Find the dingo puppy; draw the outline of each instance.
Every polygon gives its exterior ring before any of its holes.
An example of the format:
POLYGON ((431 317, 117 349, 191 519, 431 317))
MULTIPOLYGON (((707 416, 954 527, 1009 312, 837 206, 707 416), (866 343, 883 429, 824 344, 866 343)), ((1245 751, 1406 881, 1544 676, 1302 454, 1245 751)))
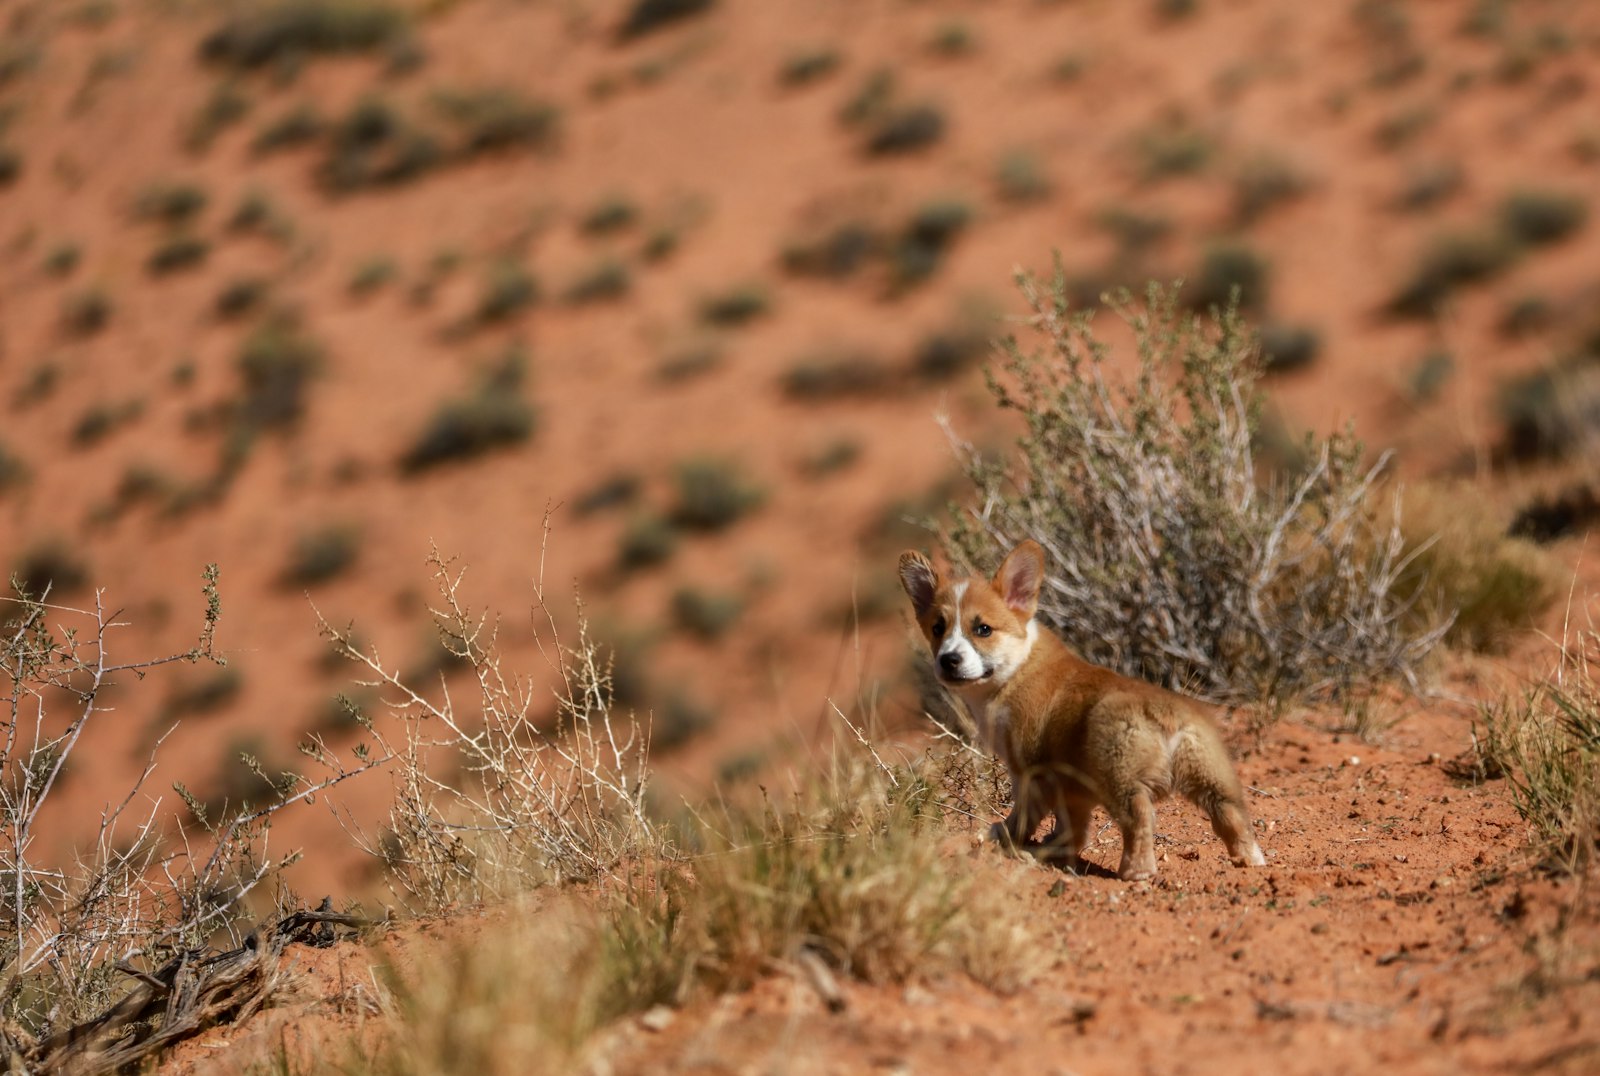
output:
POLYGON ((1253 834, 1241 787, 1217 730, 1202 703, 1083 661, 1033 619, 1046 564, 1043 549, 1030 539, 1009 553, 991 582, 982 578, 942 579, 926 557, 912 550, 899 557, 899 575, 935 659, 938 679, 966 703, 983 744, 1004 761, 1013 783, 1015 805, 1008 818, 991 826, 990 837, 1010 847, 1024 846, 1046 814, 1054 813, 1054 830, 1037 850, 1076 869, 1094 806, 1103 805, 1122 833, 1121 879, 1146 879, 1156 874, 1153 803, 1176 790, 1204 809, 1235 866, 1265 864, 1253 834))

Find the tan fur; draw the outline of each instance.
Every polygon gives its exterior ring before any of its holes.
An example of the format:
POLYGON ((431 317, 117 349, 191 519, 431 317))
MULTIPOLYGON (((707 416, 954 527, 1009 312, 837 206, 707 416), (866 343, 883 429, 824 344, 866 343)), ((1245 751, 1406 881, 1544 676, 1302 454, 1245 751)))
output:
POLYGON ((1042 547, 1027 540, 1011 552, 993 578, 944 579, 921 553, 907 552, 900 557, 900 574, 942 681, 966 703, 985 745, 1003 760, 1013 781, 1016 802, 1010 816, 991 827, 991 837, 1010 847, 1028 847, 1076 868, 1095 805, 1104 806, 1122 833, 1123 847, 1119 876, 1128 880, 1155 875, 1154 802, 1176 791, 1204 809, 1236 866, 1265 863, 1254 837, 1242 790, 1216 726, 1202 703, 1084 661, 1032 620, 1046 564, 1042 547), (1035 828, 1051 813, 1055 819, 1053 832, 1036 846, 1029 841, 1035 828))

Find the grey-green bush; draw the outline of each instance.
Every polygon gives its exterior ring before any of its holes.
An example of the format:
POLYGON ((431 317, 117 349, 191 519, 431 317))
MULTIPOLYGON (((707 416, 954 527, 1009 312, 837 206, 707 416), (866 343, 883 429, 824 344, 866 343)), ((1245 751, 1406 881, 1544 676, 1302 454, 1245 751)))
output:
POLYGON ((1289 699, 1309 693, 1342 692, 1381 676, 1412 678, 1448 626, 1447 618, 1417 618, 1414 589, 1396 585, 1404 553, 1398 525, 1377 525, 1378 482, 1388 457, 1369 466, 1358 443, 1347 433, 1308 443, 1304 469, 1261 483, 1253 446, 1262 400, 1252 333, 1231 308, 1206 321, 1180 312, 1174 293, 1152 285, 1144 305, 1134 306, 1125 295, 1114 305, 1134 331, 1138 361, 1126 386, 1117 384, 1087 316, 1068 310, 1065 275, 1059 265, 1050 284, 1019 277, 1042 349, 1027 351, 1014 337, 1005 341, 992 387, 1001 406, 1021 412, 1027 428, 1012 459, 991 458, 958 441, 955 448, 975 494, 946 528, 946 545, 959 567, 987 572, 1014 543, 1032 537, 1049 551, 1049 577, 1040 602, 1041 615, 1088 659, 1167 685, 1219 699, 1289 699))

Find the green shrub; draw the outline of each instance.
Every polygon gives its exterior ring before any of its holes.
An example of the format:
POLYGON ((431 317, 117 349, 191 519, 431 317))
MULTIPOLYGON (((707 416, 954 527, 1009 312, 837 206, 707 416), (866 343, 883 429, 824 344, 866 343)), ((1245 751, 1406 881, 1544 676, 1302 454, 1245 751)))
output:
POLYGON ((109 323, 113 310, 111 299, 103 288, 97 286, 70 293, 63 298, 61 310, 62 326, 68 333, 77 336, 90 336, 100 331, 109 323))
POLYGON ((1263 326, 1260 335, 1261 360, 1264 373, 1283 373, 1304 369, 1314 362, 1321 348, 1321 335, 1314 327, 1273 322, 1263 326))
POLYGON ((0 442, 0 494, 20 486, 28 479, 30 472, 26 462, 0 442))
POLYGON ((609 235, 636 225, 639 215, 638 208, 631 200, 621 195, 614 194, 604 198, 585 212, 579 222, 580 231, 589 236, 609 235))
POLYGON ((214 312, 219 319, 233 319, 255 311, 262 305, 269 293, 270 287, 267 281, 258 277, 243 277, 230 282, 218 294, 214 304, 214 312))
POLYGON ((303 532, 297 537, 281 576, 284 585, 295 588, 309 587, 337 577, 352 568, 360 553, 361 536, 359 530, 346 524, 331 524, 303 532))
POLYGON ((93 405, 86 409, 74 425, 71 436, 74 445, 85 448, 103 439, 119 427, 138 418, 143 413, 143 403, 137 399, 117 404, 102 403, 93 405))
POLYGON ((282 429, 293 426, 303 414, 309 382, 324 363, 323 347, 305 332, 296 317, 286 314, 274 314, 258 325, 244 341, 236 363, 242 383, 242 390, 236 406, 236 417, 244 431, 282 429))
POLYGON ((208 258, 211 248, 210 241, 200 236, 179 233, 169 236, 157 245, 146 261, 146 269, 151 275, 160 276, 199 267, 208 258))
POLYGON ((1244 161, 1233 178, 1233 217, 1239 225, 1253 224, 1272 210, 1305 194, 1309 184, 1303 173, 1287 161, 1272 154, 1259 154, 1244 161))
POLYGON ((885 364, 872 354, 858 351, 824 351, 807 355, 791 365, 784 375, 781 383, 784 394, 791 399, 816 402, 875 395, 887 389, 894 382, 893 374, 885 364))
POLYGON ((703 640, 711 641, 719 638, 736 623, 744 609, 744 600, 736 594, 710 591, 692 587, 681 587, 672 595, 671 608, 673 619, 680 627, 703 640))
POLYGON ((969 55, 976 50, 977 40, 969 25, 958 21, 949 21, 938 26, 928 40, 927 45, 928 50, 939 57, 952 58, 969 55))
POLYGON ((1507 530, 1508 537, 1523 538, 1538 544, 1547 544, 1569 535, 1585 533, 1600 522, 1600 482, 1590 479, 1572 484, 1554 494, 1537 496, 1519 508, 1507 530))
POLYGON ((835 72, 841 64, 842 58, 837 50, 827 47, 817 47, 796 52, 783 62, 777 79, 783 86, 798 87, 814 83, 835 72))
POLYGON ((250 111, 251 99, 233 82, 223 82, 215 87, 190 122, 184 141, 186 148, 192 152, 205 152, 224 130, 241 122, 250 111))
POLYGON ((869 123, 864 142, 864 150, 871 156, 884 156, 906 154, 922 150, 941 140, 945 134, 946 122, 942 110, 934 104, 923 102, 890 107, 869 123))
POLYGON ((1020 285, 1037 318, 1043 350, 1028 353, 1014 338, 1006 341, 994 390, 1001 405, 1018 411, 1028 425, 1013 459, 996 459, 961 445, 960 460, 974 488, 973 508, 955 515, 944 542, 959 568, 987 571, 1014 543, 1031 536, 1053 552, 1039 611, 1086 658, 1172 687, 1224 699, 1285 700, 1310 692, 1360 690, 1385 674, 1411 678, 1448 624, 1415 621, 1409 592, 1395 585, 1401 554, 1377 530, 1375 484, 1387 460, 1370 465, 1349 433, 1307 443, 1304 469, 1259 486, 1254 441, 1262 405, 1253 335, 1230 308, 1210 322, 1178 313, 1175 295, 1152 285, 1145 305, 1116 304, 1134 334, 1139 367, 1125 394, 1109 387, 1104 369, 1109 349, 1094 336, 1089 315, 1067 311, 1065 274, 1059 269, 1048 288, 1025 276, 1020 285))
POLYGON ((63 278, 70 276, 78 267, 82 259, 82 249, 78 244, 69 241, 57 244, 47 253, 43 261, 43 270, 52 277, 63 278))
POLYGON ((569 303, 580 304, 609 301, 621 298, 628 293, 632 285, 631 275, 626 264, 614 258, 605 258, 598 262, 571 284, 564 295, 569 303))
POLYGON ((1225 308, 1236 301, 1241 310, 1257 311, 1266 307, 1270 267, 1264 258, 1248 245, 1235 242, 1223 242, 1211 246, 1204 252, 1200 266, 1184 291, 1185 302, 1196 312, 1225 308))
POLYGON ((24 166, 24 159, 19 150, 12 146, 0 145, 0 188, 4 188, 12 185, 21 177, 24 166))
POLYGON ((1170 237, 1174 229, 1171 219, 1163 215, 1143 212, 1122 207, 1110 207, 1098 212, 1095 223, 1116 240, 1124 257, 1138 256, 1170 237))
POLYGON ((35 598, 44 595, 47 587, 52 599, 58 600, 62 597, 82 590, 88 582, 89 569, 85 561, 70 549, 63 539, 54 538, 36 542, 23 553, 12 569, 11 581, 22 593, 35 598))
POLYGON ((134 204, 134 214, 137 219, 163 222, 174 225, 188 224, 194 221, 208 204, 209 197, 203 188, 193 183, 158 183, 146 187, 136 198, 134 204))
POLYGON ((1501 452, 1514 459, 1561 458, 1594 444, 1600 437, 1600 362, 1592 358, 1577 358, 1525 375, 1506 384, 1500 392, 1499 409, 1505 430, 1501 452))
POLYGON ((535 277, 517 262, 507 259, 500 259, 492 263, 484 280, 474 314, 475 321, 483 326, 508 321, 535 303, 539 297, 538 283, 535 277))
POLYGON ((793 241, 785 247, 781 259, 784 268, 795 275, 833 279, 841 279, 851 276, 882 248, 882 237, 869 225, 859 222, 846 222, 829 228, 815 235, 793 241))
POLYGON ((946 253, 971 222, 971 210, 965 203, 955 199, 941 199, 926 204, 917 211, 898 233, 889 252, 891 285, 892 290, 898 290, 924 281, 938 270, 946 253))
POLYGON ((485 374, 475 393, 444 403, 400 458, 402 473, 414 474, 442 464, 470 459, 498 449, 513 446, 529 438, 535 432, 537 415, 522 393, 526 359, 520 348, 514 348, 485 374))
POLYGON ((711 459, 696 459, 680 464, 675 473, 676 496, 670 519, 678 525, 691 530, 712 531, 724 529, 761 504, 765 497, 759 489, 747 483, 736 466, 728 462, 711 459))
POLYGON ((382 0, 271 0, 239 9, 202 40, 199 53, 204 61, 242 68, 255 68, 317 54, 375 51, 389 46, 408 32, 409 22, 403 10, 382 0))
POLYGON ((243 687, 243 677, 237 665, 213 668, 178 684, 165 700, 157 717, 157 723, 164 725, 181 716, 213 713, 231 704, 238 696, 243 687))
POLYGON ((1047 199, 1055 187, 1034 153, 1017 150, 1006 153, 1001 159, 996 170, 996 188, 1002 201, 1018 204, 1030 203, 1047 199))
POLYGON ((623 41, 629 41, 671 26, 687 18, 709 11, 713 5, 714 0, 634 0, 617 31, 618 38, 623 41))
POLYGON ((1388 312, 1398 316, 1427 316, 1462 287, 1489 279, 1507 269, 1517 257, 1516 247, 1498 231, 1444 233, 1434 238, 1425 249, 1415 269, 1387 305, 1388 312))
POLYGON ((1395 208, 1405 211, 1419 211, 1432 208, 1442 203, 1461 190, 1465 176, 1460 164, 1451 161, 1426 164, 1413 169, 1409 172, 1394 203, 1395 208))
POLYGON ((715 723, 715 712, 678 689, 669 693, 650 709, 652 751, 665 753, 677 749, 707 730, 715 723))
POLYGON ((743 325, 770 312, 770 302, 767 291, 757 283, 740 284, 721 293, 707 297, 700 303, 700 318, 711 325, 730 327, 743 325))
POLYGON ((253 153, 261 155, 306 145, 316 141, 328 130, 328 124, 312 104, 302 103, 295 106, 262 128, 251 143, 253 153))
POLYGON ((913 350, 910 364, 913 375, 925 381, 944 381, 956 376, 985 358, 990 350, 993 335, 986 320, 980 323, 960 324, 930 332, 921 339, 913 350))
POLYGON ((719 347, 709 344, 693 346, 670 353, 660 361, 656 369, 656 377, 661 381, 668 383, 682 382, 708 373, 720 365, 723 359, 723 352, 719 347))
POLYGON ((798 470, 807 478, 818 479, 845 469, 855 464, 860 458, 862 450, 860 442, 848 437, 838 437, 829 441, 800 461, 798 470))
POLYGON ((360 298, 370 295, 392 282, 398 274, 398 266, 393 258, 386 256, 375 256, 360 263, 352 273, 346 289, 352 296, 360 298))
POLYGON ((1455 358, 1448 350, 1435 349, 1428 352, 1417 362, 1408 379, 1408 391, 1413 403, 1422 404, 1434 398, 1455 372, 1455 358))
POLYGON ((1140 132, 1134 141, 1134 150, 1140 174, 1147 181, 1198 174, 1208 167, 1216 150, 1212 138, 1180 119, 1155 125, 1140 132))
POLYGON ((1506 337, 1519 338, 1550 327, 1554 323, 1556 311, 1551 302, 1543 296, 1533 295, 1523 295, 1510 301, 1503 309, 1496 326, 1498 332, 1506 337))
POLYGON ((610 475, 577 496, 571 509, 576 516, 581 517, 624 506, 636 501, 641 491, 641 482, 637 475, 625 472, 610 475))
POLYGON ((514 90, 492 87, 469 90, 441 91, 434 96, 434 106, 456 128, 459 154, 468 156, 519 148, 536 148, 550 145, 555 138, 558 113, 553 106, 525 99, 514 90))
POLYGON ((1529 189, 1513 192, 1502 201, 1498 210, 1501 228, 1512 241, 1529 246, 1545 245, 1561 241, 1578 231, 1587 222, 1588 204, 1580 196, 1550 191, 1529 189))
POLYGON ((439 165, 445 157, 437 139, 408 120, 391 105, 380 98, 366 97, 357 102, 331 129, 325 155, 317 167, 316 176, 324 187, 335 193, 349 193, 369 187, 394 185, 418 178, 439 165))
POLYGON ((618 565, 626 571, 654 566, 668 560, 677 548, 678 531, 671 521, 656 515, 647 514, 637 516, 628 522, 620 538, 618 554, 618 565))

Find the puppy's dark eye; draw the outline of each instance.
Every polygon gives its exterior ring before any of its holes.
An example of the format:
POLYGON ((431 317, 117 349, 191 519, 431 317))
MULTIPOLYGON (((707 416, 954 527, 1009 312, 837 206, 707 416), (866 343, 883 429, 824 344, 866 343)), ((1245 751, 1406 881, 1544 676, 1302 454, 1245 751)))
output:
POLYGON ((944 633, 946 629, 946 624, 943 618, 939 618, 932 624, 932 633, 935 638, 941 637, 944 633))
POLYGON ((992 633, 992 627, 978 620, 974 625, 974 634, 979 637, 989 637, 992 633))

